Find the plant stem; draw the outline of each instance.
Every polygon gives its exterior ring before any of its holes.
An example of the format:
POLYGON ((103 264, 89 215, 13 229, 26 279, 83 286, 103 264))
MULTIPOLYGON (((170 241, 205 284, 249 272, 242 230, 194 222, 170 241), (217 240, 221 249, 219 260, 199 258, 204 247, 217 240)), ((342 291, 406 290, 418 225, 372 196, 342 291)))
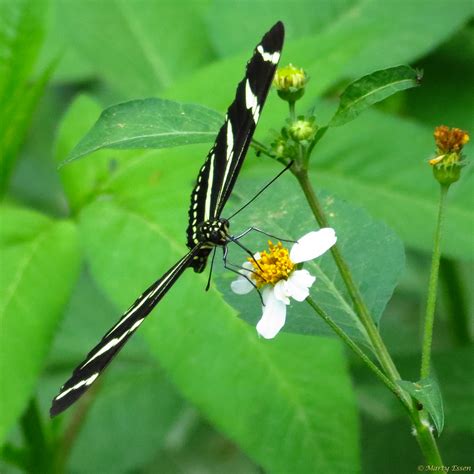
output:
MULTIPOLYGON (((413 423, 416 437, 418 443, 427 463, 431 465, 442 466, 442 460, 426 413, 418 411, 416 404, 408 394, 399 388, 396 384, 401 377, 386 347, 354 281, 348 266, 338 249, 336 244, 331 249, 333 257, 352 300, 355 309, 366 330, 373 347, 374 352, 385 373, 381 372, 354 342, 344 335, 336 331, 339 336, 356 352, 392 392, 394 392, 407 410, 413 423)), ((328 227, 328 222, 309 180, 306 165, 294 166, 292 170, 301 186, 312 211, 317 221, 321 227, 328 227)), ((337 329, 331 324, 334 330, 337 329)), ((328 325, 330 318, 328 317, 328 325)))
MULTIPOLYGON (((376 356, 390 380, 394 383, 401 378, 399 373, 382 340, 376 326, 354 281, 348 266, 341 254, 336 243, 331 249, 332 255, 347 289, 355 309, 360 319, 366 330, 373 347, 376 356)), ((309 180, 306 168, 299 168, 294 171, 312 211, 317 221, 321 227, 328 227, 329 225, 318 199, 309 180)))
POLYGON ((448 190, 448 185, 440 185, 440 196, 437 221, 434 239, 430 276, 428 290, 425 318, 423 339, 422 356, 420 376, 421 379, 428 377, 430 374, 431 350, 436 302, 438 282, 439 269, 441 250, 441 236, 444 213, 446 198, 448 190))
POLYGON ((394 383, 386 377, 386 376, 372 361, 365 353, 344 331, 311 297, 306 298, 306 300, 309 304, 334 331, 349 347, 354 353, 360 357, 363 361, 374 373, 395 395, 411 415, 411 407, 399 386, 394 383))
POLYGON ((413 407, 412 418, 414 425, 415 434, 417 441, 424 456, 426 463, 433 466, 443 466, 443 462, 435 439, 426 413, 417 411, 414 405, 413 407))
POLYGON ((292 122, 295 122, 296 120, 296 115, 295 102, 293 101, 291 102, 289 102, 289 115, 292 122))

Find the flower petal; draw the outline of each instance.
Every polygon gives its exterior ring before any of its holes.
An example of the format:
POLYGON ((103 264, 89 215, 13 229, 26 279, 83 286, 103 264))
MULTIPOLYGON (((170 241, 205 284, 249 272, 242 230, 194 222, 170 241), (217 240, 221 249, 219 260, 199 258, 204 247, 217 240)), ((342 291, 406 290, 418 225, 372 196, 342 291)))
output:
POLYGON ((309 295, 309 289, 317 278, 313 276, 306 270, 298 270, 293 272, 286 283, 287 294, 297 301, 301 302, 305 300, 309 295))
POLYGON ((252 273, 251 271, 253 267, 249 261, 247 261, 242 264, 242 268, 239 271, 239 273, 244 276, 240 276, 235 280, 231 282, 231 290, 235 293, 241 295, 249 293, 254 287, 248 279, 252 280, 252 273))
POLYGON ((281 280, 277 282, 273 288, 273 290, 275 298, 287 305, 290 304, 289 296, 286 286, 286 280, 281 280))
POLYGON ((334 228, 323 228, 318 231, 314 231, 307 234, 300 238, 293 246, 290 252, 290 258, 293 263, 300 263, 314 259, 322 255, 336 243, 337 239, 334 228))
POLYGON ((241 295, 249 293, 254 288, 252 284, 246 278, 242 277, 238 277, 237 279, 231 282, 231 290, 235 293, 241 295))
POLYGON ((266 339, 270 339, 274 338, 285 324, 286 316, 286 305, 275 297, 274 292, 272 288, 268 288, 266 292, 264 289, 264 299, 265 305, 263 308, 263 313, 261 318, 256 327, 258 333, 266 339))

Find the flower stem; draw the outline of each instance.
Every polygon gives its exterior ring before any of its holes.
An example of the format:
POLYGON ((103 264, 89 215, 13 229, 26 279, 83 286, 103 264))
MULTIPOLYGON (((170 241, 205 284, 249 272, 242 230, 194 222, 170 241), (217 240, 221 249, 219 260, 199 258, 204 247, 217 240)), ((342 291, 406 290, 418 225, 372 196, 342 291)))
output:
POLYGON ((432 259, 425 316, 421 365, 420 378, 422 379, 430 376, 431 351, 434 320, 437 293, 441 248, 441 236, 444 213, 446 198, 449 185, 440 185, 440 196, 437 222, 434 239, 432 259))
POLYGON ((289 113, 291 121, 294 122, 296 121, 296 113, 295 102, 293 101, 289 101, 289 113))
POLYGON ((334 331, 349 347, 355 354, 359 356, 372 372, 392 391, 409 413, 411 413, 411 406, 407 399, 403 395, 403 393, 400 387, 387 378, 385 374, 379 369, 365 353, 344 331, 310 296, 305 299, 308 303, 334 331))
MULTIPOLYGON (((352 300, 355 309, 366 330, 375 354, 383 369, 384 373, 363 353, 354 342, 347 337, 343 331, 337 333, 362 359, 397 397, 408 411, 410 418, 413 423, 415 436, 427 463, 436 466, 442 466, 442 460, 426 412, 418 410, 415 403, 410 396, 396 385, 401 378, 399 373, 386 347, 354 281, 348 266, 338 249, 336 244, 331 249, 333 257, 352 300)), ((295 166, 291 169, 300 183, 309 205, 317 221, 321 227, 327 227, 328 223, 318 199, 309 180, 306 165, 295 166)))
MULTIPOLYGON (((354 281, 349 268, 338 248, 337 244, 331 248, 331 252, 350 296, 355 309, 362 323, 366 330, 376 355, 385 372, 392 382, 399 381, 401 377, 382 340, 376 326, 362 297, 359 290, 354 281)), ((294 171, 312 211, 317 221, 321 227, 328 227, 329 225, 318 199, 309 180, 307 170, 299 168, 294 171)))

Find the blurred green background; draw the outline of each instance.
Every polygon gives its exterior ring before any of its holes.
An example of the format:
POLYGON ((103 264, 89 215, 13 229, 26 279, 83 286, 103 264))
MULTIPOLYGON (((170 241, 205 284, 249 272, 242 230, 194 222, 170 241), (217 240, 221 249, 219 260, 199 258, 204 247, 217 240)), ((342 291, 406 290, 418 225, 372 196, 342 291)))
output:
MULTIPOLYGON (((107 106, 134 98, 159 97, 205 105, 224 113, 251 52, 264 32, 277 20, 285 22, 286 40, 281 64, 293 63, 312 76, 298 112, 313 108, 321 123, 337 105, 337 96, 350 81, 376 70, 405 63, 424 70, 422 87, 397 94, 344 127, 331 130, 318 147, 311 163, 314 186, 360 207, 390 226, 406 245, 406 269, 381 321, 382 333, 406 380, 416 380, 419 363, 420 328, 439 193, 426 160, 434 153, 433 128, 442 123, 474 132, 474 43, 473 2, 466 0, 207 1, 109 0, 0 0, 0 142, 3 201, 0 212, 0 331, 0 415, 1 473, 20 472, 12 463, 27 463, 33 473, 53 469, 47 459, 55 458, 55 469, 81 473, 311 473, 409 473, 423 462, 405 415, 391 395, 334 338, 283 333, 271 342, 257 339, 254 327, 241 320, 215 287, 205 294, 206 275, 185 274, 107 372, 97 389, 76 409, 51 422, 47 416, 50 401, 75 366, 143 289, 184 254, 189 193, 209 145, 199 145, 161 150, 103 150, 58 170, 58 166, 107 106), (36 399, 45 437, 30 429, 35 413, 29 400, 36 399), (25 439, 40 450, 21 451, 25 439)), ((441 292, 434 339, 434 364, 445 402, 446 428, 438 442, 446 464, 472 465, 473 420, 472 341, 473 179, 470 165, 449 195, 441 277, 441 292)), ((257 189, 279 171, 279 167, 250 151, 236 189, 257 189)), ((273 92, 269 98, 255 137, 269 143, 271 129, 280 129, 288 111, 273 92)), ((261 197, 277 209, 286 191, 277 186, 261 197)), ((246 228, 245 215, 232 226, 246 228)))

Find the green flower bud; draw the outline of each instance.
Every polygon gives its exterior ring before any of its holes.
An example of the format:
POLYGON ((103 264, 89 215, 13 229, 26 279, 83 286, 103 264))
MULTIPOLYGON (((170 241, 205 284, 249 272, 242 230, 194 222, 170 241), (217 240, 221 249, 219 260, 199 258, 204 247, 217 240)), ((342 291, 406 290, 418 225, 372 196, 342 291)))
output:
POLYGON ((301 117, 291 124, 288 131, 291 138, 296 142, 311 141, 314 137, 317 131, 317 127, 314 122, 314 118, 308 120, 301 117))
POLYGON ((290 64, 289 65, 278 69, 275 75, 273 82, 277 90, 279 96, 284 100, 290 102, 295 102, 303 96, 305 90, 305 86, 309 79, 304 70, 297 68, 290 64))

